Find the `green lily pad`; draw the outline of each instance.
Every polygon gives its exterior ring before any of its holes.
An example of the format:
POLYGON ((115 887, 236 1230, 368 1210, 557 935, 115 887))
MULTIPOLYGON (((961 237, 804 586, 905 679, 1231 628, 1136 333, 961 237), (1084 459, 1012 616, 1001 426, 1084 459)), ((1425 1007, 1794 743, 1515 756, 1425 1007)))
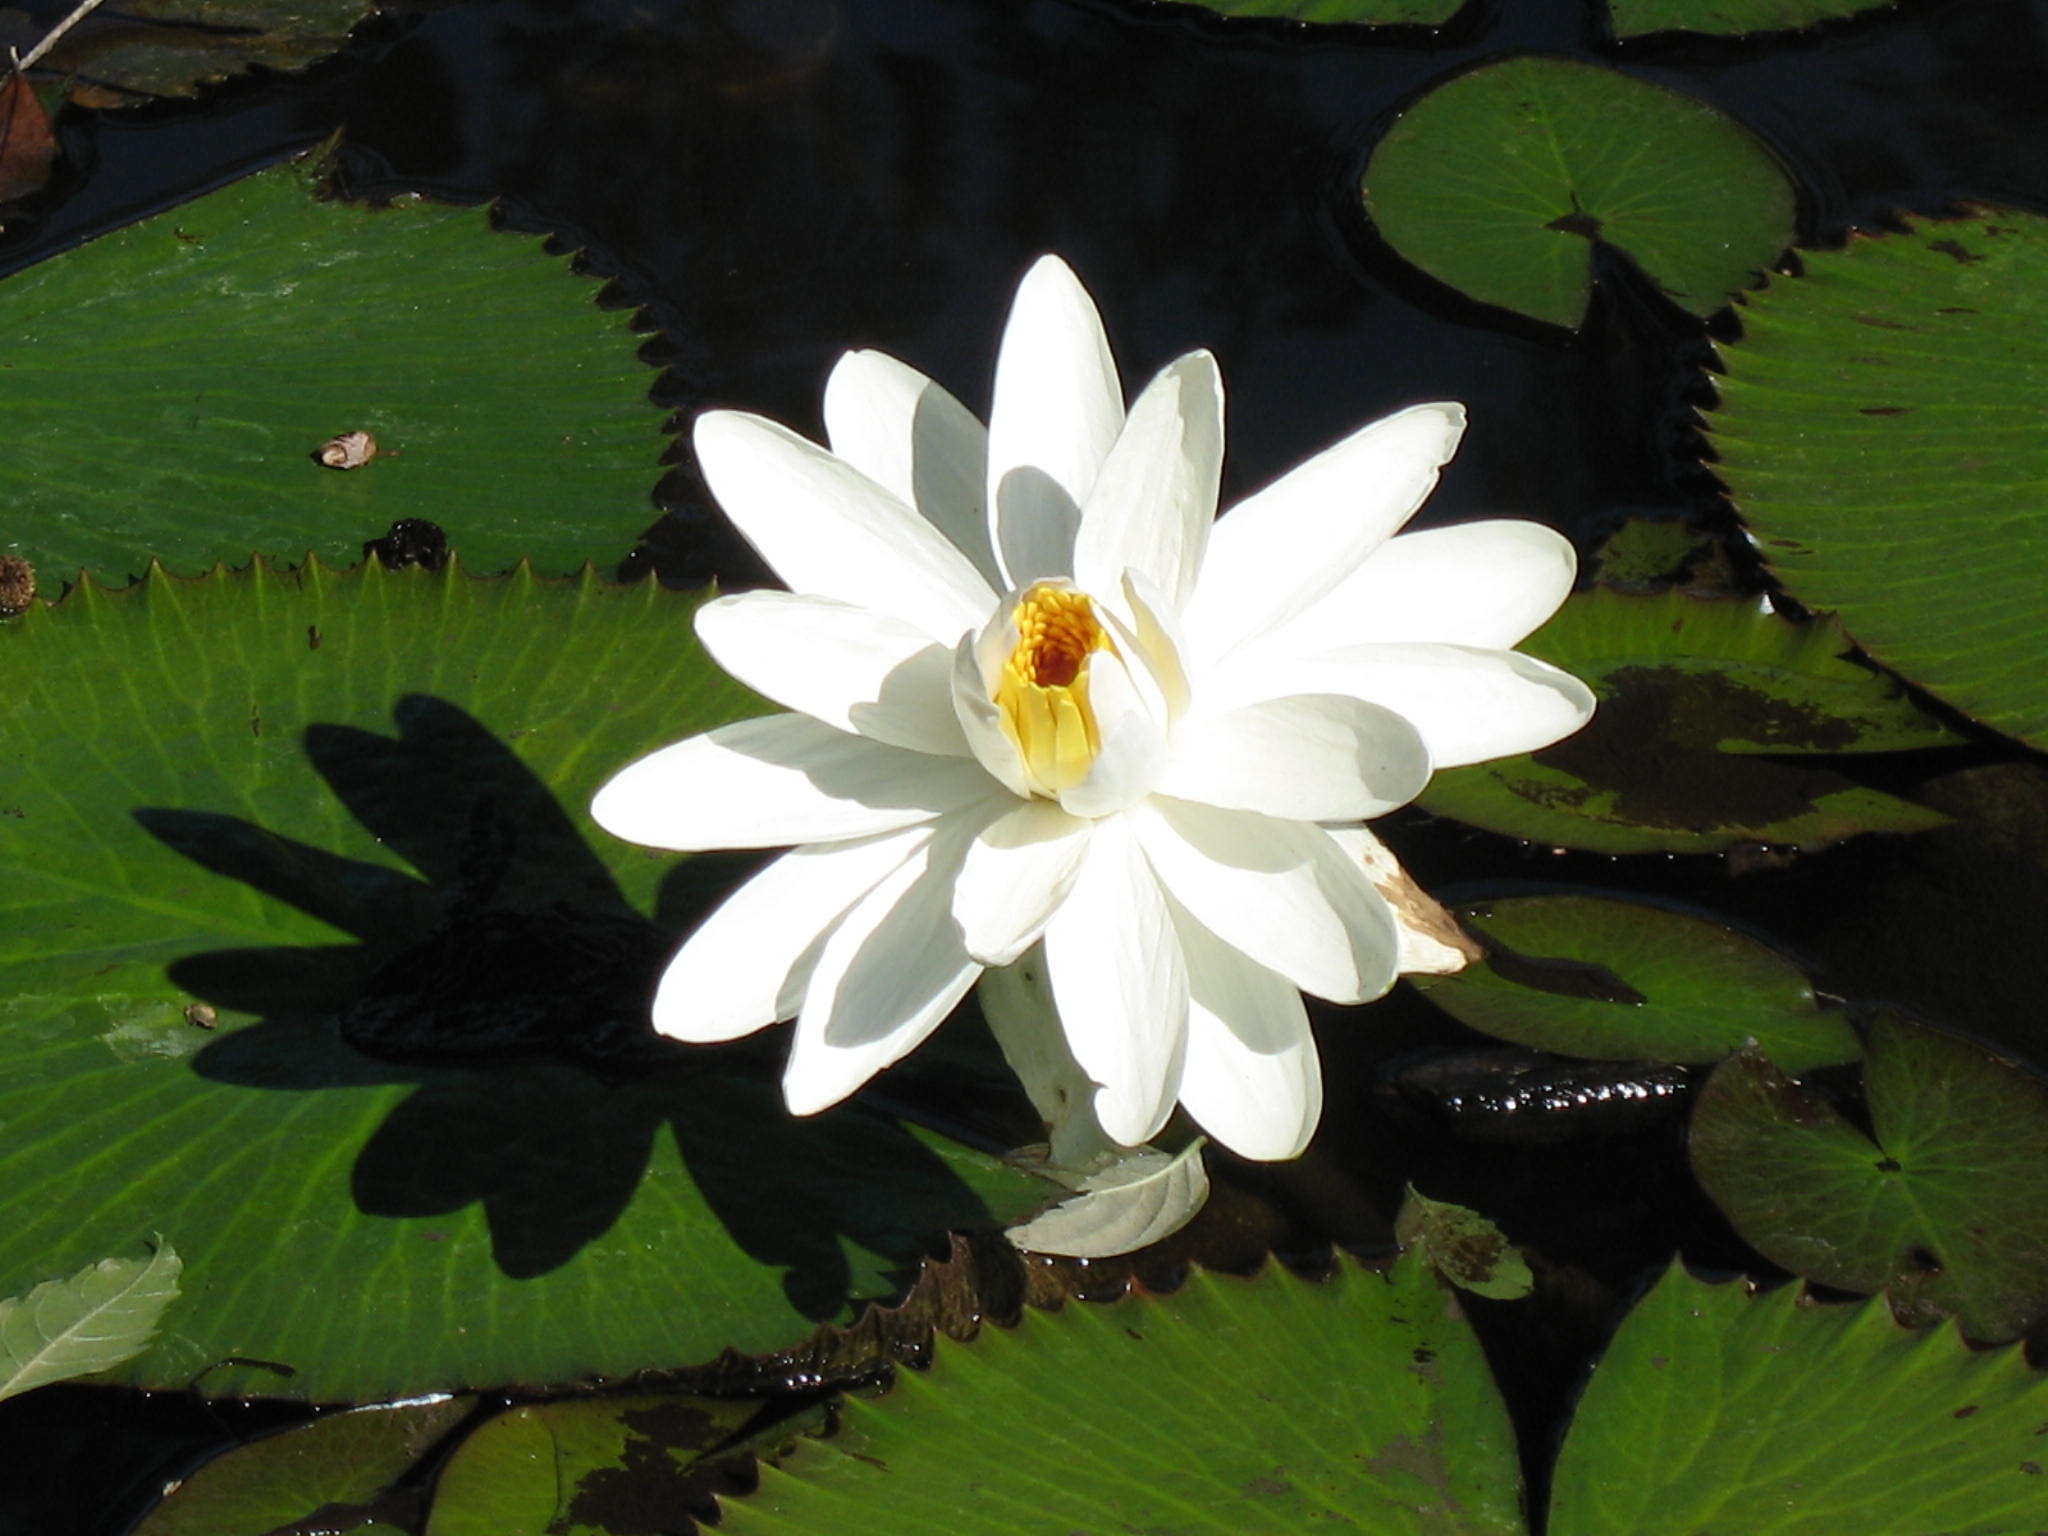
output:
POLYGON ((1721 851, 1746 843, 1791 844, 1812 849, 1867 831, 1921 831, 1946 823, 1942 814, 1856 783, 1834 765, 1801 760, 1846 754, 1916 749, 1953 743, 1954 733, 1906 698, 1895 681, 1847 658, 1855 646, 1832 619, 1798 622, 1742 601, 1693 598, 1675 590, 1642 595, 1597 588, 1573 597, 1522 648, 1585 679, 1601 700, 1590 725, 1550 749, 1439 773, 1419 802, 1432 812, 1523 839, 1607 853, 1721 851))
POLYGON ((177 1297, 181 1262, 168 1244, 160 1244, 147 1259, 107 1258, 64 1278, 44 1281, 22 1297, 0 1299, 0 1398, 16 1395, 38 1386, 108 1370, 141 1353, 153 1339, 164 1310, 177 1297))
POLYGON ((1870 1029, 1863 1082, 1871 1133, 1866 1135, 1821 1092, 1793 1080, 1759 1052, 1746 1052, 1718 1068, 1695 1104, 1691 1143, 1694 1172, 1744 1240, 1774 1262, 1809 1278, 1848 1290, 1886 1291, 1902 1316, 1914 1322, 1952 1314, 1969 1337, 1992 1342, 2017 1337, 2048 1309, 2048 1084, 1966 1042, 1882 1018, 1870 1029))
POLYGON ((1462 10, 1468 0, 1190 0, 1202 8, 1225 16, 1275 19, 1305 23, 1373 26, 1410 25, 1441 26, 1462 10))
POLYGON ((620 1533, 652 1530, 646 1512, 663 1508, 679 1512, 692 1490, 687 1473, 696 1460, 734 1440, 760 1409, 758 1401, 643 1395, 617 1398, 577 1399, 520 1406, 498 1416, 468 1436, 439 1474, 424 1536, 554 1536, 560 1532, 620 1533))
POLYGON ((2045 1489, 2042 1424, 2048 1421, 2048 1373, 2028 1369, 2020 1350, 1973 1352, 1949 1330, 1913 1332, 1896 1324, 1882 1304, 1817 1306, 1789 1286, 1753 1299, 1740 1284, 1703 1284, 1675 1266, 1627 1316, 1585 1389, 1559 1455, 1548 1530, 1555 1536, 1680 1536, 1726 1531, 1752 1536, 1827 1536, 1882 1531, 1888 1536, 2014 1536, 2040 1528, 2045 1489))
POLYGON ((1778 279, 1743 307, 1743 339, 1725 347, 1720 403, 1708 418, 1720 474, 1770 566, 1804 604, 1834 610, 1872 655, 1964 711, 2037 746, 2048 746, 2048 635, 2039 597, 2048 580, 2048 524, 2037 514, 2048 473, 2048 218, 1988 210, 1965 221, 1916 223, 1908 234, 1855 239, 1845 251, 1802 253, 1803 277, 1778 279))
POLYGON ((1488 960, 1451 976, 1410 978, 1439 1006, 1476 1031, 1546 1051, 1592 1059, 1716 1062, 1754 1038, 1795 1070, 1856 1059, 1857 1035, 1840 1014, 1820 1008, 1804 975, 1779 953, 1740 933, 1704 919, 1641 903, 1582 895, 1545 895, 1494 900, 1468 909, 1468 922, 1496 947, 1488 960))
POLYGON ((1702 316, 1718 310, 1777 260, 1795 233, 1794 187, 1770 151, 1735 120, 1701 101, 1605 67, 1551 56, 1490 60, 1437 86, 1401 116, 1375 147, 1363 182, 1366 207, 1383 238, 1407 261, 1473 299, 1560 326, 1580 326, 1590 301, 1596 240, 1623 252, 1682 307, 1702 316))
POLYGON ((322 1511, 324 1529, 357 1531, 361 1523, 345 1519, 341 1510, 371 1505, 473 1409, 472 1400, 456 1397, 422 1403, 366 1408, 326 1416, 310 1424, 272 1435, 216 1457, 170 1491, 134 1531, 133 1536, 271 1536, 322 1511))
POLYGON ((1 548, 39 566, 46 591, 88 569, 105 581, 139 574, 153 555, 181 575, 264 555, 348 565, 401 518, 433 520, 474 570, 505 569, 523 556, 548 573, 618 561, 650 521, 663 435, 627 316, 596 308, 597 287, 533 239, 492 231, 488 212, 405 200, 383 211, 318 199, 312 160, 269 169, 0 281, 0 413, 9 425, 0 492, 8 511, 1 548), (370 432, 382 452, 358 468, 338 471, 315 460, 324 442, 351 431, 370 432))
POLYGON ((1719 36, 1743 36, 1760 32, 1795 30, 1869 11, 1896 9, 1893 0, 1607 0, 1615 36, 1629 38, 1660 32, 1679 31, 1719 36))
POLYGON ((283 575, 263 566, 188 582, 158 575, 119 592, 89 584, 0 628, 0 865, 0 1247, 0 1295, 167 1231, 189 1266, 177 1326, 125 1370, 135 1383, 211 1390, 348 1401, 503 1383, 544 1384, 778 1348, 891 1295, 946 1229, 1005 1225, 1043 1203, 1042 1182, 862 1104, 797 1121, 782 1108, 775 1041, 693 1049, 652 1037, 645 1000, 679 930, 734 868, 653 855, 596 831, 586 805, 602 779, 644 751, 759 706, 706 660, 690 634, 695 597, 597 582, 311 566, 283 575))
POLYGON ((1294 1532, 1321 1520, 1413 1536, 1504 1536, 1522 1530, 1512 1431, 1473 1334, 1426 1261, 1409 1254, 1384 1278, 1345 1261, 1328 1282, 1302 1281, 1275 1267, 1250 1281, 1198 1271, 1179 1292, 1026 1314, 1015 1329, 984 1328, 971 1345, 940 1338, 929 1372, 901 1372, 886 1397, 845 1401, 835 1436, 802 1440, 776 1464, 764 1465, 757 1494, 723 1502, 721 1531, 751 1533, 887 1530, 899 1536, 1013 1536, 1020 1531, 1294 1532))

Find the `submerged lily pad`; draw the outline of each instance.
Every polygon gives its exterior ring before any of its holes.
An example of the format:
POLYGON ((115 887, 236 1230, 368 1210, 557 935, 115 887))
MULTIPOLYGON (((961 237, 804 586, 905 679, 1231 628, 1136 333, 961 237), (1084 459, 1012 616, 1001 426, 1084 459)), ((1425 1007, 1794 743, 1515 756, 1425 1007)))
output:
POLYGON ((1468 909, 1468 922, 1489 941, 1489 960, 1451 976, 1410 978, 1436 1004, 1480 1033, 1560 1054, 1596 1059, 1687 1063, 1717 1061, 1756 1039, 1795 1070, 1856 1059, 1858 1038, 1841 1014, 1821 1009, 1805 976, 1784 957, 1756 940, 1711 921, 1643 903, 1581 895, 1549 895, 1498 899, 1468 909))
POLYGON ((1955 742, 1952 731, 1910 701, 1896 682, 1848 658, 1855 646, 1831 618, 1799 622, 1743 601, 1695 598, 1674 590, 1642 595, 1597 588, 1573 597, 1522 648, 1587 680, 1601 702, 1588 726, 1549 749, 1439 773, 1420 800, 1425 809, 1514 837, 1607 853, 1722 851, 1746 842, 1820 847, 1862 831, 1924 831, 1947 821, 1940 813, 1856 783, 1838 767, 1800 759, 1931 747, 1955 742))
POLYGON ((1468 0, 1189 0, 1193 3, 1224 16, 1266 18, 1308 23, 1374 26, 1407 25, 1441 26, 1461 10, 1468 0))
POLYGON ((860 1104, 797 1121, 782 1108, 774 1041, 698 1050, 652 1037, 645 1000, 680 927, 734 871, 651 854, 596 832, 585 808, 602 778, 645 750, 759 706, 706 660, 690 634, 695 600, 654 588, 366 568, 340 575, 316 565, 102 589, 89 584, 0 628, 0 861, 9 871, 0 916, 0 1295, 167 1231, 189 1265, 178 1326, 125 1370, 130 1381, 178 1387, 230 1357, 267 1363, 210 1370, 204 1389, 337 1400, 624 1373, 793 1344, 821 1320, 848 1321, 866 1298, 888 1298, 947 1228, 1004 1226, 1043 1201, 1044 1184, 860 1104))
POLYGON ((1718 36, 1743 36, 1760 32, 1795 30, 1870 11, 1895 9, 1894 0, 1607 0, 1614 33, 1620 39, 1676 30, 1718 36))
POLYGON ((352 29, 377 11, 371 0, 110 0, 66 35, 38 67, 67 77, 73 96, 99 109, 196 94, 200 88, 259 67, 280 72, 300 70, 340 50, 352 29))
POLYGON ((1886 1291, 1902 1315, 1917 1322, 1951 1314, 1972 1338, 1994 1342, 2016 1337, 2048 1310, 2048 1084, 1964 1041, 1882 1019, 1870 1030, 1863 1073, 1870 1132, 1867 1136, 1820 1091, 1795 1081, 1760 1052, 1746 1052, 1718 1068, 1694 1107, 1692 1163, 1703 1186, 1750 1246, 1791 1271, 1846 1290, 1886 1291))
POLYGON ((887 1530, 899 1536, 1011 1536, 1020 1531, 1290 1532, 1324 1522, 1373 1532, 1510 1536, 1523 1530, 1512 1431, 1473 1334, 1426 1262, 1408 1254, 1383 1278, 1346 1261, 1326 1283, 1303 1282, 1276 1267, 1250 1281, 1198 1271, 1179 1292, 1026 1314, 1015 1329, 985 1328, 969 1345, 939 1339, 930 1371, 900 1373, 886 1397, 845 1401, 835 1436, 805 1440, 762 1472, 757 1494, 723 1501, 721 1531, 733 1533, 887 1530))
POLYGON ((434 521, 474 570, 503 569, 524 556, 549 573, 618 561, 653 518, 662 422, 626 316, 596 308, 597 287, 533 239, 492 231, 488 212, 406 200, 382 211, 318 199, 310 159, 261 172, 0 281, 0 414, 8 424, 0 496, 8 510, 1 550, 28 558, 51 592, 86 568, 104 581, 139 574, 153 555, 181 575, 264 555, 346 565, 402 518, 434 521), (368 431, 383 451, 354 470, 324 468, 315 454, 333 436, 368 431))
POLYGON ((1792 184, 1770 151, 1737 122, 1706 103, 1609 68, 1562 58, 1529 56, 1487 61, 1437 86, 1403 114, 1375 147, 1363 182, 1366 207, 1383 238, 1403 258, 1471 298, 1568 328, 1582 324, 1591 295, 1595 241, 1624 252, 1676 303, 1701 316, 1719 309, 1776 261, 1795 233, 1795 199, 1792 184))
POLYGON ((1845 1533, 2023 1533, 2039 1529, 2044 1504, 2042 1426, 2048 1419, 2048 1373, 2029 1369, 2020 1350, 1972 1351, 1951 1330, 1908 1331, 1881 1304, 1817 1306, 1790 1286, 1753 1299, 1740 1284, 1703 1284, 1675 1265, 1625 1319, 1584 1390, 1557 1463, 1548 1530, 1555 1536, 1689 1536, 1708 1531, 1764 1536, 1841 1536, 1845 1533))
POLYGON ((2048 746, 2048 632, 2040 596, 2048 581, 2048 520, 2038 514, 2048 473, 2048 217, 1990 210, 1968 220, 1917 223, 1905 234, 1855 238, 1845 251, 1802 253, 1803 276, 1778 279, 1743 306, 1743 339, 1725 347, 1720 403, 1708 419, 1720 474, 1767 561, 1802 603, 1839 612, 1849 631, 1877 658, 1967 713, 2037 746, 2048 746))

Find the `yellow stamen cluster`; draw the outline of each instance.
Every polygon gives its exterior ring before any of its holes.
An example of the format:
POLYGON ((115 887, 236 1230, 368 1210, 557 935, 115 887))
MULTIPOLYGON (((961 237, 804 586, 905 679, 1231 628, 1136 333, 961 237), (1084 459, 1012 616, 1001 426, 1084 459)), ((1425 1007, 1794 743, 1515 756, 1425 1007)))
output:
POLYGON ((1089 662, 1095 651, 1115 649, 1086 595, 1040 583, 1024 593, 1012 617, 1019 637, 1004 666, 994 694, 1003 725, 1036 788, 1051 796, 1080 783, 1087 775, 1100 748, 1098 725, 1089 701, 1089 662))

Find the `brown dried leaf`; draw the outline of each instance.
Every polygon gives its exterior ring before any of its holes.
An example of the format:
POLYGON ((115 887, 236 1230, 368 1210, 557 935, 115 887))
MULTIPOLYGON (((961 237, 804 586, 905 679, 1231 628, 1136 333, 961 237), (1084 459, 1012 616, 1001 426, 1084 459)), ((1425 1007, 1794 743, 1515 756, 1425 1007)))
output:
POLYGON ((24 76, 12 72, 0 84, 0 203, 17 200, 40 190, 47 182, 59 152, 50 118, 24 76))

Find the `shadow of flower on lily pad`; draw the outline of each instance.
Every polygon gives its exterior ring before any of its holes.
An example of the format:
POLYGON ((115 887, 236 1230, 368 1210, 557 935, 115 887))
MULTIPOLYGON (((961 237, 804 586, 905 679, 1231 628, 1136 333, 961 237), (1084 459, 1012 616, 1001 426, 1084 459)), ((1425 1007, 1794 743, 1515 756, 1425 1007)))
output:
MULTIPOLYGON (((260 1014, 259 1021, 211 1042, 193 1061, 201 1077, 251 1089, 302 1093, 376 1084, 414 1085, 356 1153, 350 1185, 357 1208, 373 1217, 435 1218, 481 1204, 498 1269, 513 1280, 547 1276, 605 1237, 644 1189, 661 1127, 671 1129, 694 1191, 672 1179, 654 1193, 678 1250, 702 1251, 703 1226, 714 1220, 754 1264, 780 1267, 789 1303, 813 1321, 843 1313, 854 1290, 849 1245, 908 1269, 946 1230, 1002 1224, 955 1166, 892 1117, 859 1103, 808 1121, 788 1116, 777 1088, 780 1049, 758 1039, 720 1048, 682 1047, 652 1034, 645 1002, 680 929, 730 864, 684 862, 664 883, 653 922, 633 909, 546 786, 482 725, 446 701, 412 695, 396 706, 396 738, 339 725, 310 728, 307 756, 353 817, 423 877, 331 854, 228 815, 154 808, 134 812, 144 829, 188 859, 356 936, 354 945, 209 950, 172 965, 172 981, 216 1006, 260 1014)), ((1025 1180, 989 1164, 997 1190, 1025 1180)))

